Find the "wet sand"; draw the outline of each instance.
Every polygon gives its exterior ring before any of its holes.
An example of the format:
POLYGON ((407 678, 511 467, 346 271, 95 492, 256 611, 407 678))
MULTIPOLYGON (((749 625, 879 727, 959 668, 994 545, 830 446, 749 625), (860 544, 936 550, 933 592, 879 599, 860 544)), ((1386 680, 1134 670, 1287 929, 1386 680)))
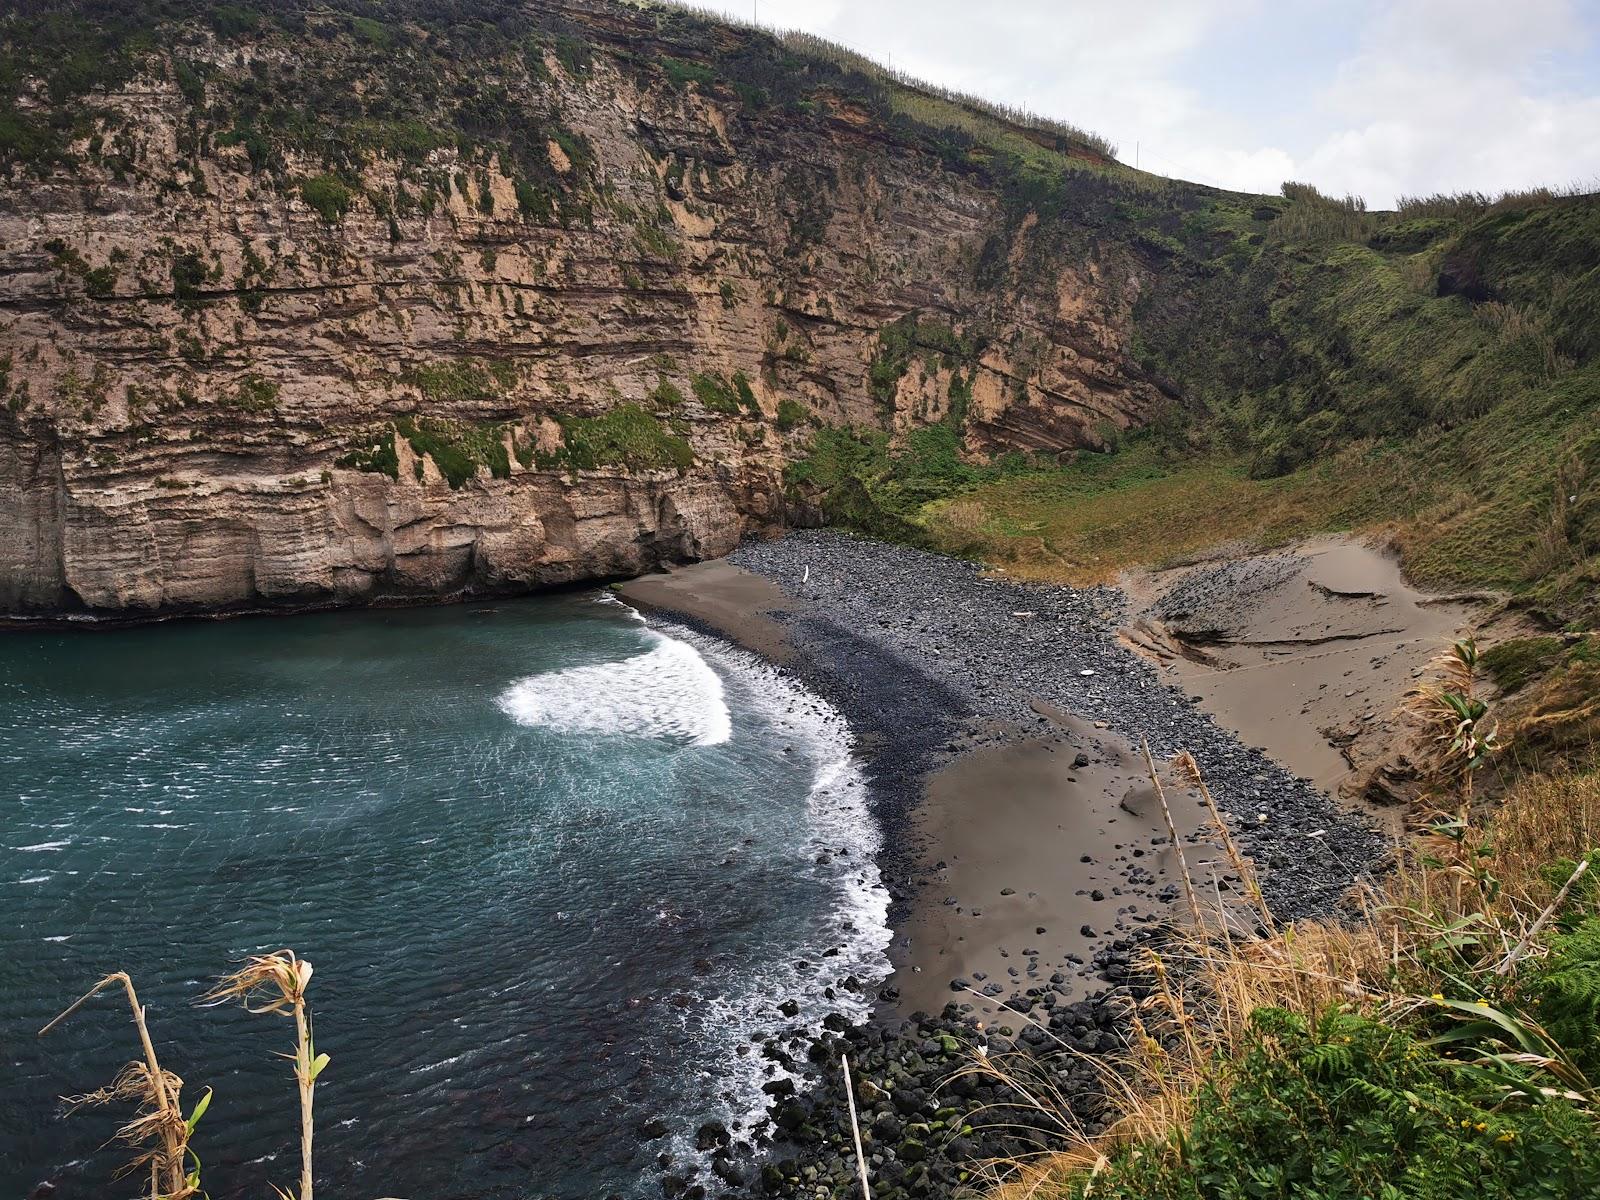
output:
POLYGON ((784 628, 771 614, 796 610, 798 603, 770 581, 718 559, 631 580, 617 588, 618 594, 638 609, 690 616, 738 644, 780 665, 792 662, 794 652, 784 628))
MULTIPOLYGON (((1051 711, 1060 734, 1015 741, 966 753, 930 778, 918 823, 927 837, 920 863, 926 877, 922 896, 897 934, 894 978, 904 1011, 936 1012, 952 998, 973 1002, 979 1015, 994 1015, 994 1002, 1024 987, 1053 983, 1059 995, 1070 997, 1092 989, 1096 950, 1140 925, 1166 917, 1180 876, 1160 805, 1141 752, 1117 735, 1051 711)), ((1199 799, 1163 772, 1163 788, 1180 839, 1196 835, 1206 815, 1199 799)), ((1214 846, 1188 843, 1183 850, 1191 876, 1206 880, 1213 870, 1228 874, 1214 846)))
MULTIPOLYGON (((1032 724, 1009 722, 953 711, 934 679, 921 679, 913 708, 872 697, 884 717, 907 734, 945 725, 936 754, 923 756, 916 777, 886 780, 910 789, 911 801, 896 827, 885 831, 891 859, 885 870, 899 901, 891 912, 893 973, 884 992, 892 1011, 937 1013, 949 1002, 971 1005, 974 1015, 990 1018, 1018 990, 1042 985, 1067 999, 1103 986, 1097 974, 1111 948, 1141 926, 1164 919, 1179 895, 1175 857, 1144 758, 1136 745, 1101 723, 1081 719, 1035 697, 1029 705, 1032 724)), ((832 641, 820 648, 828 663, 806 662, 820 647, 793 638, 787 623, 819 605, 789 595, 762 576, 718 560, 629 581, 616 589, 623 600, 711 630, 823 684, 828 670, 875 675, 888 664, 854 662, 832 641)), ((1162 770, 1167 799, 1178 832, 1194 878, 1228 877, 1212 846, 1196 838, 1206 815, 1198 796, 1162 770)), ((859 748, 872 764, 883 739, 869 736, 859 748)))

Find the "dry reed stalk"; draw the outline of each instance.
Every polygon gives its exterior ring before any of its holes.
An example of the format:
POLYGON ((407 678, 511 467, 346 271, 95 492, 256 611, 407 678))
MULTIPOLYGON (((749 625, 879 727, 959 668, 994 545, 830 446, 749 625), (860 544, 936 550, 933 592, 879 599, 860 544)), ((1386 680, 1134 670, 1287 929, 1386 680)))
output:
MULTIPOLYGON (((296 1029, 295 1053, 286 1056, 293 1060, 300 1103, 301 1174, 298 1200, 313 1200, 312 1159, 313 1131, 313 1098, 315 1081, 329 1061, 329 1055, 315 1053, 305 993, 314 969, 310 963, 297 957, 292 950, 288 949, 250 958, 242 968, 219 981, 203 999, 216 1004, 235 998, 243 1002, 249 1012, 292 1016, 296 1029)), ((285 1200, 294 1200, 287 1192, 273 1188, 285 1200)))
POLYGON ((1600 844, 1600 775, 1556 774, 1523 781, 1516 786, 1493 816, 1495 862, 1503 887, 1536 906, 1543 906, 1552 892, 1540 869, 1546 864, 1562 859, 1581 860, 1600 844))
POLYGON ((1505 976, 1525 954, 1539 934, 1564 903, 1572 888, 1587 871, 1591 861, 1585 857, 1577 865, 1554 899, 1539 915, 1518 943, 1495 968, 1495 975, 1505 976))
POLYGON ((848 1055, 841 1055, 841 1064, 844 1076, 860 1184, 863 1200, 870 1200, 870 1192, 867 1168, 854 1098, 848 1055))
POLYGON ((1197 762, 1189 751, 1183 750, 1175 758, 1175 763, 1199 791, 1213 823, 1223 842, 1225 851, 1251 902, 1269 933, 1277 933, 1276 924, 1264 897, 1254 870, 1237 845, 1212 796, 1197 762))
MULTIPOLYGON (((199 1191, 185 1175, 184 1166, 192 1124, 184 1118, 179 1102, 183 1080, 160 1067, 146 1021, 145 1009, 140 1003, 129 974, 119 971, 106 976, 39 1031, 38 1036, 44 1037, 106 988, 119 984, 125 992, 139 1036, 144 1062, 131 1061, 108 1087, 68 1100, 76 1106, 105 1104, 114 1100, 130 1100, 140 1107, 137 1115, 118 1130, 117 1138, 137 1147, 156 1142, 156 1148, 143 1152, 127 1166, 130 1171, 148 1162, 152 1200, 180 1200, 199 1191)), ((203 1111, 204 1100, 194 1119, 203 1111)))
POLYGON ((1206 924, 1190 875, 1186 859, 1158 773, 1146 739, 1141 739, 1141 747, 1177 860, 1185 896, 1196 928, 1205 930, 1206 924))

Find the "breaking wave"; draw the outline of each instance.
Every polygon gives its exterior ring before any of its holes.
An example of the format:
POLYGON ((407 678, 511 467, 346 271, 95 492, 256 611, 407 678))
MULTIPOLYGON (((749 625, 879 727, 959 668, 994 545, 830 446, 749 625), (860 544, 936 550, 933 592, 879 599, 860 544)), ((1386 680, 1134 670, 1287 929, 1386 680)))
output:
POLYGON ((563 669, 526 677, 511 685, 497 700, 499 707, 517 724, 562 732, 664 739, 697 746, 715 746, 729 741, 733 725, 721 679, 692 644, 649 630, 643 630, 654 646, 643 654, 613 662, 563 669))

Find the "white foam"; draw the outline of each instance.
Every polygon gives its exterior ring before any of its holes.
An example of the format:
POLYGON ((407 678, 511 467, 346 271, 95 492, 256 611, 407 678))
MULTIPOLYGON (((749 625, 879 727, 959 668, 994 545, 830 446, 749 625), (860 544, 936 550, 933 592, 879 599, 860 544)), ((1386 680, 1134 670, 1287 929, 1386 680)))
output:
POLYGON ((71 844, 69 840, 62 840, 15 847, 16 851, 28 853, 49 852, 59 851, 71 844))
POLYGON ((726 743, 732 736, 732 722, 720 677, 689 643, 648 630, 641 631, 654 645, 645 653, 619 661, 565 669, 531 676, 516 682, 497 698, 498 706, 518 724, 570 733, 658 738, 704 747, 726 743))
MULTIPOLYGON (((722 1046, 703 1082, 705 1092, 724 1096, 737 1122, 746 1128, 765 1113, 770 1098, 761 1088, 775 1077, 763 1056, 735 1052, 759 1030, 800 1025, 817 1035, 827 1014, 840 1013, 853 1023, 868 1017, 876 990, 889 973, 889 896, 875 863, 882 836, 868 806, 868 793, 847 722, 837 710, 796 679, 749 652, 692 632, 682 634, 727 677, 741 708, 759 712, 763 724, 794 746, 813 773, 806 801, 807 848, 792 868, 826 882, 836 898, 832 910, 816 916, 810 938, 753 971, 747 962, 709 976, 698 1002, 682 1018, 722 1046), (790 997, 801 1005, 797 1019, 776 1020, 775 1004, 790 997), (858 992, 841 985, 851 975, 862 985, 858 992), (798 970, 796 957, 813 963, 814 971, 798 970), (826 863, 814 852, 830 850, 826 863)), ((687 1158, 703 1158, 686 1139, 678 1138, 673 1148, 687 1158)), ((805 1075, 779 1070, 803 1089, 811 1082, 805 1075)))

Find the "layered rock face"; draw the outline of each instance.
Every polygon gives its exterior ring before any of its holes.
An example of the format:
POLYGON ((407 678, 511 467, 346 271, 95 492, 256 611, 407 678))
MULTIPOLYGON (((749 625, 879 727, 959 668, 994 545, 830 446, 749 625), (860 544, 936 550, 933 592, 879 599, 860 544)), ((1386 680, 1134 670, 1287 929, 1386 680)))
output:
POLYGON ((510 102, 561 122, 546 148, 552 203, 503 160, 444 145, 428 149, 422 168, 447 182, 424 203, 407 203, 401 167, 380 149, 342 184, 291 150, 273 177, 253 166, 248 140, 195 135, 195 111, 241 79, 291 69, 293 41, 236 45, 200 36, 184 52, 207 68, 200 95, 166 56, 95 101, 95 117, 73 144, 74 165, 12 173, 0 196, 0 612, 18 614, 165 612, 351 603, 517 589, 637 573, 659 564, 725 554, 743 535, 787 521, 783 467, 806 450, 816 424, 875 426, 901 435, 922 421, 955 421, 968 453, 1069 451, 1150 417, 1164 398, 1129 357, 1134 310, 1151 269, 1125 245, 1089 242, 1045 271, 1013 272, 997 283, 985 260, 1023 256, 1038 221, 1010 219, 993 184, 894 137, 846 97, 821 97, 804 114, 759 109, 734 89, 640 65, 641 17, 602 6, 574 5, 565 13, 588 41, 581 68, 547 48, 523 78, 502 81, 510 102))

